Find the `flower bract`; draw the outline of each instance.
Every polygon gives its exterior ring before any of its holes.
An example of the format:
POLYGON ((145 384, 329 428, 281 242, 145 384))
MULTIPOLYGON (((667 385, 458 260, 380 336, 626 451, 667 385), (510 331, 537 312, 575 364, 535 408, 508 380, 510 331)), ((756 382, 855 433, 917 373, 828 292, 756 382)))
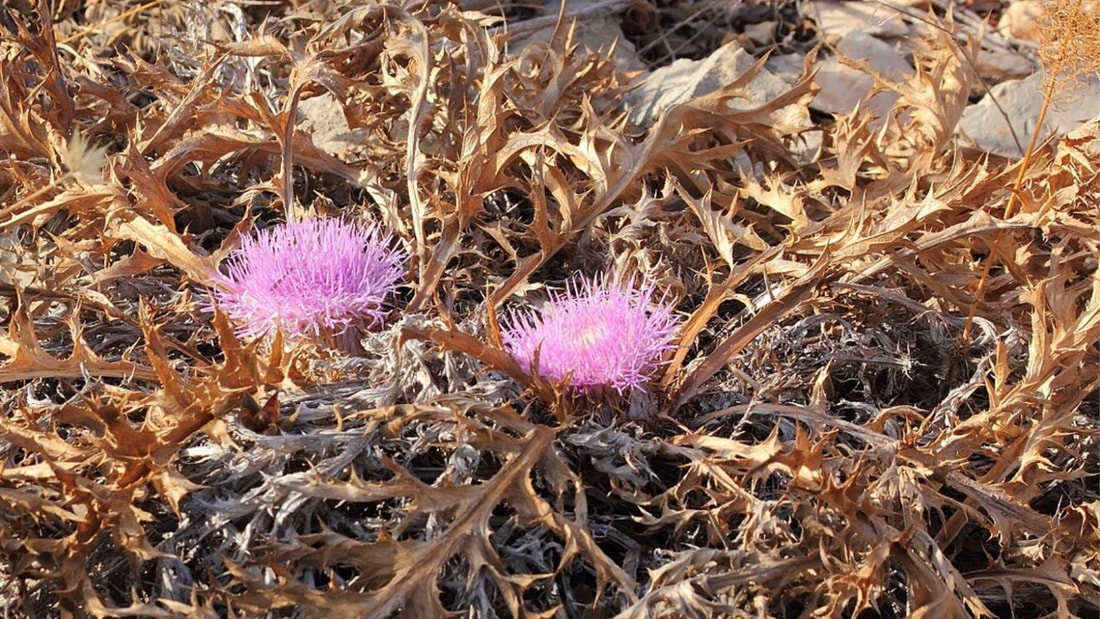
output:
POLYGON ((387 313, 383 305, 385 298, 403 282, 407 252, 393 245, 391 236, 382 232, 376 224, 365 227, 339 219, 313 219, 274 226, 242 240, 241 245, 228 259, 227 273, 216 275, 215 302, 236 323, 239 334, 249 338, 262 337, 280 329, 287 337, 312 337, 342 333, 354 324, 370 326, 381 322, 387 313))
POLYGON ((643 387, 659 364, 662 355, 673 347, 672 338, 679 322, 671 303, 654 302, 654 286, 636 290, 630 282, 619 283, 600 277, 573 281, 564 293, 552 295, 548 303, 539 312, 521 311, 512 313, 502 332, 503 342, 509 353, 527 370, 557 381, 568 378, 570 387, 581 392, 609 386, 620 392, 643 387))

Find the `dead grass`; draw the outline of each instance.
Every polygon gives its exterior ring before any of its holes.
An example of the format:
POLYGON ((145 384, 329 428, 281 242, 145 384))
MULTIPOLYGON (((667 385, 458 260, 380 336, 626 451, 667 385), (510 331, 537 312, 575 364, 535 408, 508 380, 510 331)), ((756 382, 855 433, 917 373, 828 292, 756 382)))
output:
POLYGON ((976 84, 964 48, 944 32, 919 47, 911 80, 875 84, 901 95, 891 117, 873 130, 858 112, 815 127, 824 142, 810 164, 797 157, 799 124, 814 90, 810 69, 784 94, 757 109, 730 111, 752 76, 668 111, 648 130, 626 124, 619 104, 630 82, 604 55, 586 51, 563 24, 549 41, 506 54, 499 19, 441 4, 297 3, 223 6, 165 1, 127 15, 121 2, 55 10, 54 15, 10 11, 0 27, 0 280, 4 332, 0 337, 0 605, 6 616, 212 616, 920 617, 1095 616, 1100 595, 1100 277, 1100 125, 1095 122, 1013 164, 958 149, 951 135, 976 84), (388 327, 364 336, 362 357, 307 346, 239 342, 224 316, 203 313, 202 295, 220 261, 253 229, 312 213, 382 220, 413 248, 409 287, 388 327), (518 366, 501 348, 494 315, 508 305, 535 302, 573 273, 612 270, 640 272, 677 299, 685 320, 678 348, 650 390, 617 404, 575 399, 518 366), (320 120, 347 124, 338 143, 318 138, 320 120), (318 116, 327 102, 342 120, 318 116))

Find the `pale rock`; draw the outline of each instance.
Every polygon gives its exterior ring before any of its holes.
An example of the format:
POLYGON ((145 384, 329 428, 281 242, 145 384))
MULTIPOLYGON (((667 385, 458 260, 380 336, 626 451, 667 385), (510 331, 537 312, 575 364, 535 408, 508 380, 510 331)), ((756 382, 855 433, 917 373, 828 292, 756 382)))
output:
MULTIPOLYGON (((1037 73, 1027 78, 1010 81, 994 86, 989 94, 976 104, 967 107, 957 129, 964 141, 990 153, 1009 158, 1020 158, 1028 142, 1043 103, 1044 86, 1042 73, 1037 73)), ((1076 83, 1065 80, 1057 90, 1056 100, 1049 108, 1040 136, 1041 141, 1053 135, 1063 135, 1075 129, 1100 113, 1100 78, 1093 76, 1076 83)))
MULTIPOLYGON (((846 114, 851 112, 863 101, 863 110, 878 119, 885 118, 898 98, 896 94, 888 92, 878 92, 868 98, 874 85, 873 77, 850 63, 846 64, 838 58, 829 58, 819 63, 815 78, 820 90, 810 107, 833 114, 846 114)), ((861 32, 852 32, 842 38, 834 47, 837 55, 855 63, 863 63, 882 78, 891 81, 901 81, 914 74, 914 70, 903 56, 891 44, 861 32)))
POLYGON ((342 104, 329 92, 321 95, 301 100, 298 105, 299 122, 297 128, 310 134, 313 142, 319 149, 345 162, 360 158, 366 151, 365 145, 368 138, 367 132, 363 130, 352 130, 345 118, 342 104))
POLYGON ((997 32, 1003 35, 1035 42, 1039 42, 1041 37, 1040 19, 1043 11, 1041 0, 1017 0, 1009 5, 999 20, 997 27, 997 32))
POLYGON ((750 24, 745 27, 744 34, 752 43, 762 46, 771 44, 775 42, 775 30, 778 22, 773 21, 765 21, 760 23, 750 24))
POLYGON ((835 0, 813 0, 803 5, 802 14, 816 22, 819 29, 826 39, 842 37, 853 32, 861 32, 866 34, 890 37, 901 37, 907 34, 908 30, 903 13, 882 3, 874 2, 839 2, 835 0))
MULTIPOLYGON (((734 82, 756 63, 755 59, 734 42, 715 50, 710 56, 700 60, 680 59, 640 77, 636 88, 626 96, 625 105, 630 121, 640 126, 651 127, 666 110, 712 93, 734 82)), ((767 64, 742 91, 743 97, 729 102, 731 110, 746 110, 763 106, 788 91, 802 73, 801 60, 794 71, 778 75, 769 70, 767 64)), ((809 162, 821 143, 821 132, 808 132, 792 151, 797 158, 809 162)), ((808 127, 812 124, 806 107, 790 105, 777 113, 790 117, 788 124, 808 127)))
POLYGON ((857 61, 866 61, 881 77, 899 82, 914 74, 914 69, 904 57, 893 45, 863 32, 853 32, 843 37, 837 44, 835 48, 838 55, 857 61))
POLYGON ((815 81, 820 89, 811 103, 811 108, 831 114, 842 115, 853 112, 873 86, 874 81, 872 77, 857 69, 843 64, 835 58, 827 58, 816 65, 815 81))
POLYGON ((804 55, 792 53, 793 54, 782 54, 769 56, 765 63, 766 69, 782 79, 789 85, 796 83, 803 73, 805 59, 804 55))
POLYGON ((1018 53, 1010 52, 980 50, 974 62, 974 68, 978 74, 990 82, 997 83, 1011 79, 1019 79, 1030 75, 1037 70, 1038 66, 1026 57, 1018 53))
MULTIPOLYGON (((709 94, 733 82, 756 62, 746 51, 735 44, 727 44, 701 60, 679 59, 644 76, 640 81, 638 87, 627 95, 626 100, 631 122, 643 126, 651 126, 664 110, 709 94)), ((746 99, 737 101, 737 106, 742 109, 749 109, 760 106, 789 90, 788 82, 764 68, 745 90, 746 99)))
MULTIPOLYGON (((649 66, 638 54, 635 45, 625 37, 622 30, 620 11, 629 8, 629 2, 618 2, 611 6, 598 0, 569 0, 565 5, 565 24, 573 30, 573 42, 579 44, 581 49, 594 54, 610 55, 610 59, 618 71, 626 73, 645 71, 649 66)), ((517 58, 527 46, 545 44, 556 34, 560 35, 557 16, 561 8, 561 1, 551 1, 541 6, 542 17, 529 20, 508 28, 512 35, 508 40, 506 54, 517 58)))

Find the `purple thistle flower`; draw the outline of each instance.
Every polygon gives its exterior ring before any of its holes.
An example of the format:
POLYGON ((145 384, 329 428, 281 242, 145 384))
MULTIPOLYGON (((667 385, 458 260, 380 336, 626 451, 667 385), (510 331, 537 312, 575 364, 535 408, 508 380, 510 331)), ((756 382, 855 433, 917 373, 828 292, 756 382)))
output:
POLYGON ((339 219, 314 219, 274 226, 242 239, 241 246, 230 256, 226 274, 215 275, 215 301, 238 326, 238 334, 249 339, 272 334, 278 327, 287 337, 336 335, 360 323, 378 324, 386 317, 383 300, 403 282, 408 255, 402 248, 393 248, 391 234, 384 235, 376 224, 365 228, 339 219))
POLYGON ((511 314, 502 333, 503 343, 510 354, 528 371, 535 371, 534 364, 537 350, 537 370, 543 376, 558 382, 570 376, 569 387, 582 391, 611 386, 619 392, 642 387, 660 363, 660 357, 674 346, 672 337, 679 324, 671 303, 660 301, 648 312, 655 293, 654 285, 638 291, 630 283, 611 283, 606 277, 572 281, 564 294, 553 294, 541 312, 518 311, 511 314))

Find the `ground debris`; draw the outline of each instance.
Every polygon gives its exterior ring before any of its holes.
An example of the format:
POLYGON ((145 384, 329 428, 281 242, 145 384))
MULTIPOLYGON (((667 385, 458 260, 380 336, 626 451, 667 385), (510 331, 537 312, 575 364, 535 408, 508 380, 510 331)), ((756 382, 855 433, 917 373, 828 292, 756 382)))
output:
POLYGON ((0 612, 9 617, 910 617, 1090 617, 1100 610, 1100 174, 1100 118, 1068 117, 1055 97, 1089 82, 1059 51, 1089 49, 1098 2, 994 3, 595 1, 558 4, 373 2, 191 3, 166 0, 132 8, 122 2, 60 3, 49 14, 17 2, 0 12, 0 285, 0 612), (244 330, 218 307, 219 272, 243 241, 275 225, 318 216, 378 225, 395 236, 407 278, 385 300, 384 320, 318 336, 244 330), (673 344, 633 389, 577 387, 539 372, 538 350, 517 362, 505 336, 516 315, 552 305, 579 276, 633 278, 676 315, 673 344), (987 145, 975 132, 1001 130, 974 117, 1008 111, 993 81, 1019 77, 1020 60, 1055 69, 1014 86, 1035 104, 1035 122, 1009 113, 1012 152, 987 145), (1020 39, 1045 15, 1065 42, 1020 39), (1030 141, 1041 108, 1053 108, 1050 132, 1030 141))

